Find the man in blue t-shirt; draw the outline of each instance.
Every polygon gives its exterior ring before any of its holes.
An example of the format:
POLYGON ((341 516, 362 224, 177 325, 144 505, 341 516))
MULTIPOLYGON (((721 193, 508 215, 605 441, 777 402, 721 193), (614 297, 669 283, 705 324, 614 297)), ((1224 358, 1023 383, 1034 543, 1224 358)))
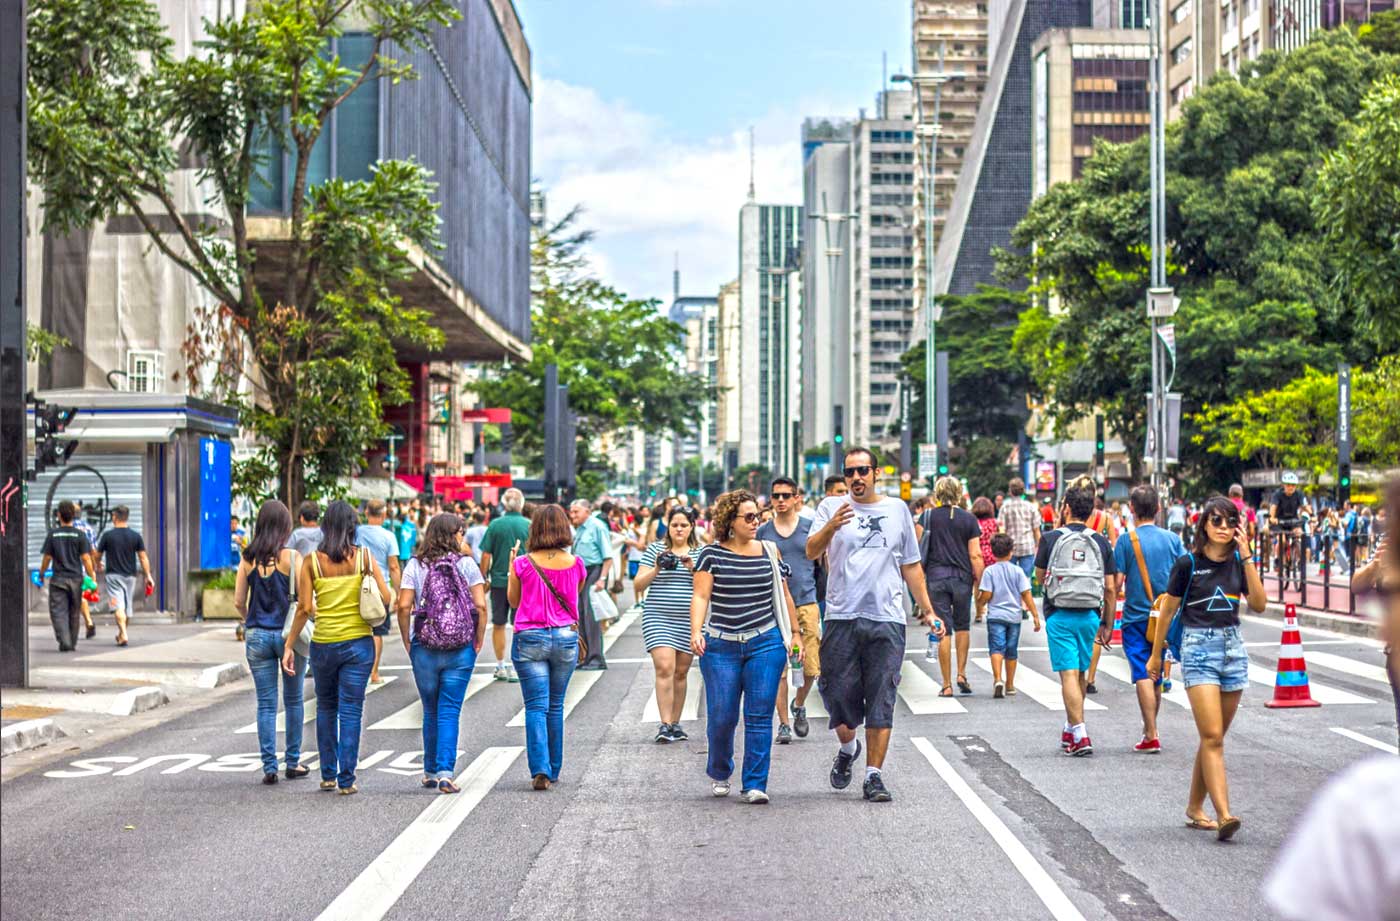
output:
POLYGON ((757 539, 773 542, 791 572, 786 581, 797 611, 802 651, 803 683, 797 690, 791 703, 791 727, 788 720, 788 704, 784 692, 778 697, 779 729, 777 740, 780 744, 788 744, 794 731, 799 738, 805 738, 810 730, 805 706, 808 695, 820 676, 820 614, 816 601, 816 562, 806 557, 805 549, 813 521, 798 514, 802 504, 796 481, 781 475, 770 483, 770 497, 774 510, 774 519, 759 526, 757 539))
MULTIPOLYGON (((399 549, 394 534, 384 526, 387 504, 381 499, 369 500, 365 510, 366 523, 357 527, 355 545, 368 549, 382 573, 392 597, 396 597, 400 580, 400 564, 399 549)), ((384 622, 372 630, 375 652, 369 681, 374 684, 383 683, 378 671, 383 649, 383 638, 388 635, 395 620, 391 609, 384 622)))
POLYGON ((1143 721, 1143 737, 1133 750, 1142 753, 1158 753, 1161 749, 1157 731, 1157 716, 1160 708, 1161 690, 1160 682, 1153 682, 1145 668, 1153 646, 1146 632, 1154 598, 1165 591, 1173 564, 1186 552, 1180 537, 1172 531, 1160 529, 1153 524, 1159 505, 1158 495, 1153 487, 1144 484, 1132 489, 1129 502, 1136 525, 1133 531, 1120 535, 1114 549, 1114 561, 1123 583, 1122 646, 1130 667, 1130 677, 1135 686, 1143 721), (1143 569, 1150 581, 1150 587, 1143 584, 1143 569))

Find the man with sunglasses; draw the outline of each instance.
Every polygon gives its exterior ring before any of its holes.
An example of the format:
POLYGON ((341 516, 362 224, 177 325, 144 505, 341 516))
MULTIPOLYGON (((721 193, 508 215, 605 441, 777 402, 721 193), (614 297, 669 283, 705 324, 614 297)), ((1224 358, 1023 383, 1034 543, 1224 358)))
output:
POLYGON ((897 686, 904 659, 906 615, 902 604, 906 587, 918 604, 919 618, 939 637, 944 629, 930 603, 923 576, 918 541, 908 506, 898 498, 880 496, 876 491, 877 456, 868 448, 851 448, 845 455, 843 472, 850 496, 825 498, 819 506, 806 547, 807 559, 817 560, 825 553, 829 565, 827 606, 820 652, 822 697, 841 745, 829 774, 832 787, 839 790, 850 785, 852 764, 862 751, 856 729, 865 724, 866 772, 863 794, 866 801, 887 802, 893 798, 880 776, 890 737, 897 686))
POLYGON ((774 542, 790 570, 787 585, 797 611, 801 644, 803 680, 791 702, 791 727, 786 719, 785 694, 780 687, 779 706, 780 725, 777 740, 780 744, 788 744, 793 733, 804 739, 810 730, 804 703, 821 674, 819 654, 820 632, 819 613, 816 601, 816 562, 806 557, 805 549, 813 521, 800 516, 801 492, 792 478, 780 476, 773 479, 770 486, 770 497, 774 510, 774 518, 760 526, 756 535, 758 539, 774 542))

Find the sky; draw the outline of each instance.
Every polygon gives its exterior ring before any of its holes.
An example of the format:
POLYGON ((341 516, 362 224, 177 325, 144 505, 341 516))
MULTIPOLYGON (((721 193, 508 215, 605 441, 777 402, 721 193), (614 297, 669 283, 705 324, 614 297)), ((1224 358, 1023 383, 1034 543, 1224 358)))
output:
POLYGON ((746 197, 750 171, 749 128, 754 130, 756 199, 762 203, 801 204, 800 123, 808 116, 856 116, 861 108, 871 110, 881 85, 882 53, 888 53, 888 73, 908 70, 910 0, 514 0, 532 50, 533 86, 532 173, 546 191, 549 217, 558 218, 576 204, 584 208, 583 224, 597 233, 590 255, 597 276, 630 296, 671 302, 673 265, 679 253, 682 295, 710 296, 738 274, 738 212, 746 197))

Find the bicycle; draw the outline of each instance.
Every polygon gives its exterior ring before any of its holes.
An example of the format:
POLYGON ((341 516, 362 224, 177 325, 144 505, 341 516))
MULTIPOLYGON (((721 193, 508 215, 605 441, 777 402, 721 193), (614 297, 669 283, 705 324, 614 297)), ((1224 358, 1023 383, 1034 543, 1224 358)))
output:
POLYGON ((1306 578, 1306 558, 1302 548, 1302 533, 1300 519, 1279 521, 1283 531, 1277 536, 1280 544, 1277 556, 1279 562, 1278 573, 1282 589, 1286 589, 1290 580, 1299 591, 1303 591, 1303 585, 1306 578))

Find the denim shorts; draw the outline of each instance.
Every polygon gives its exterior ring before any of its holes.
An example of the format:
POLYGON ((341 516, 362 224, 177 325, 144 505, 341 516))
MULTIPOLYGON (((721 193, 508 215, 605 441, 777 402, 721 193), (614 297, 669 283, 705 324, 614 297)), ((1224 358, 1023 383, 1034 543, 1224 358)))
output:
POLYGON ((1018 646, 1022 623, 993 620, 989 618, 987 622, 988 646, 989 655, 1002 655, 1009 660, 1016 660, 1018 656, 1018 646))
POLYGON ((1184 628, 1181 646, 1182 652, 1182 675, 1186 687, 1209 684, 1218 685, 1222 692, 1242 691, 1248 683, 1248 656, 1239 626, 1220 628, 1184 628))

